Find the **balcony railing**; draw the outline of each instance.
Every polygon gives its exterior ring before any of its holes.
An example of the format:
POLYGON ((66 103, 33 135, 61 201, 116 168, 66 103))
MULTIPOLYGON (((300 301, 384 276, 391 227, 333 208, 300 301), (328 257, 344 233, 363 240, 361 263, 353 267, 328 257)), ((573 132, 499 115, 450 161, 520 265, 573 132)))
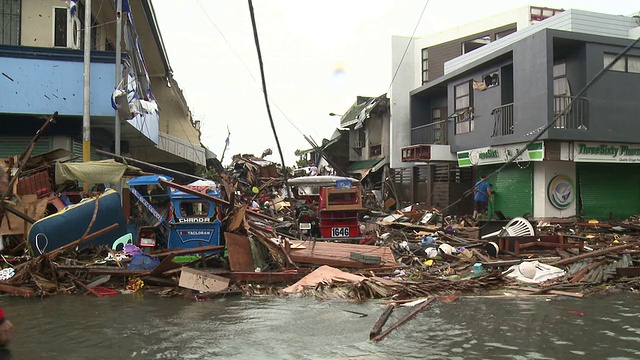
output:
POLYGON ((491 113, 493 114, 494 118, 494 125, 492 137, 510 135, 514 133, 513 103, 494 108, 491 113))
POLYGON ((559 129, 573 129, 586 130, 588 125, 588 100, 585 98, 579 98, 568 96, 554 96, 554 120, 557 116, 558 118, 555 123, 554 128, 559 129), (571 106, 567 113, 564 113, 571 103, 571 106))
POLYGON ((441 120, 433 123, 412 128, 411 133, 411 144, 428 144, 447 145, 448 143, 447 120, 441 120))

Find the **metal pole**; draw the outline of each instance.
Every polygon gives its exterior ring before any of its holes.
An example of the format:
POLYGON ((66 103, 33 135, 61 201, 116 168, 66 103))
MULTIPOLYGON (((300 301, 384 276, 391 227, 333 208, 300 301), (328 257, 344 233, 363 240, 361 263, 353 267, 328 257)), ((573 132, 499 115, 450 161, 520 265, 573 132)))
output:
MULTIPOLYGON (((120 82, 122 79, 122 0, 118 0, 116 7, 116 88, 120 86, 120 82)), ((116 108, 115 127, 115 149, 116 155, 120 155, 120 116, 118 115, 118 111, 116 108)))
MULTIPOLYGON (((119 86, 122 78, 121 67, 121 48, 122 26, 122 0, 117 0, 116 17, 116 22, 117 26, 116 33, 116 79, 115 77, 116 88, 119 86)), ((121 152, 121 126, 119 116, 117 109, 116 108, 115 115, 115 154, 120 156, 121 152)))
MULTIPOLYGON (((91 0, 85 0, 84 42, 84 84, 83 119, 83 162, 87 162, 90 161, 90 147, 91 149, 90 140, 90 61, 91 39, 91 0)), ((89 191, 90 184, 85 182, 83 187, 85 191, 89 191)))

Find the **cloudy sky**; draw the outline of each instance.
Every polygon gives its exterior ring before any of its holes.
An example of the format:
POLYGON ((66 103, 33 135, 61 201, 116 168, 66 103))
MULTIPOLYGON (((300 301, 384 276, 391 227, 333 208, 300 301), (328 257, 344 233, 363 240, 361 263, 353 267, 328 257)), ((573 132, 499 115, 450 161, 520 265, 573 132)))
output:
MULTIPOLYGON (((323 138, 329 138, 339 124, 339 117, 331 117, 329 113, 342 114, 353 104, 357 96, 378 96, 388 91, 394 70, 391 66, 391 35, 409 36, 415 31, 415 36, 424 36, 522 6, 531 5, 568 9, 573 8, 613 14, 627 15, 640 11, 640 3, 630 0, 549 0, 545 3, 533 3, 521 0, 486 0, 480 1, 452 0, 254 0, 253 4, 272 115, 287 166, 294 166, 296 149, 311 148, 302 135, 309 135, 319 144, 323 138), (422 19, 418 22, 426 5, 422 19)), ((280 156, 266 110, 248 3, 240 0, 153 0, 153 4, 175 78, 183 90, 194 117, 202 121, 202 143, 222 158, 227 129, 231 132, 230 144, 222 163, 227 164, 234 153, 252 153, 259 157, 264 149, 271 148, 274 154, 266 158, 280 163, 280 156)))

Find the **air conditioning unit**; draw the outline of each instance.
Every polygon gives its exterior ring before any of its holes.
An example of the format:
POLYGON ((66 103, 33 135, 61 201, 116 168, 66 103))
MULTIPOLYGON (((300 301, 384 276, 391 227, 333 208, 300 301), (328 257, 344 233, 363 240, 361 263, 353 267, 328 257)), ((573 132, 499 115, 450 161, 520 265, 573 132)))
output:
POLYGON ((353 143, 353 148, 357 148, 357 149, 365 147, 364 146, 364 145, 362 141, 356 141, 354 142, 353 143))

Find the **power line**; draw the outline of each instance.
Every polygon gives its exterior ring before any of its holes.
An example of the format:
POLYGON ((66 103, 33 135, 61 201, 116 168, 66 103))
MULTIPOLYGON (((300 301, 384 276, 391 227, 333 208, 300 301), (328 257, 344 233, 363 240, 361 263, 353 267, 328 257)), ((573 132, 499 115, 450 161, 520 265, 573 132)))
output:
POLYGON ((414 38, 415 34, 428 5, 430 0, 427 0, 423 8, 417 23, 409 40, 402 56, 387 91, 388 94, 391 90, 391 88, 397 76, 403 61, 414 38))
MULTIPOLYGON (((228 40, 220 29, 209 15, 206 10, 198 0, 197 2, 203 12, 205 16, 211 24, 221 36, 233 53, 236 56, 247 72, 257 85, 259 83, 258 81, 242 58, 234 48, 228 40)), ((278 105, 273 98, 269 97, 269 99, 273 104, 276 109, 282 114, 289 124, 295 128, 301 135, 305 135, 299 128, 284 112, 278 105)))
POLYGON ((264 68, 257 29, 252 1, 253 0, 248 0, 248 2, 253 30, 254 38, 259 64, 262 82, 262 91, 263 91, 266 108, 270 122, 276 142, 280 155, 283 169, 283 173, 286 181, 286 175, 284 158, 281 147, 279 139, 276 131, 273 119, 270 108, 269 99, 267 93, 266 81, 264 72, 264 68))

